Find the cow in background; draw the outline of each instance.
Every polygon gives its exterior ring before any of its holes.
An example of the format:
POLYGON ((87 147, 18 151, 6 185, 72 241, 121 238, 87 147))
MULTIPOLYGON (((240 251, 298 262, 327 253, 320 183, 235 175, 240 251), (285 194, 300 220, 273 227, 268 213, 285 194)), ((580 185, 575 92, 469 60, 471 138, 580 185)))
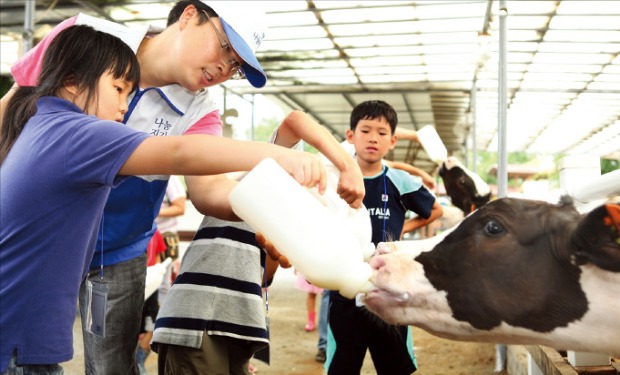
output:
POLYGON ((439 175, 443 180, 446 192, 451 199, 453 205, 462 210, 466 215, 487 203, 491 197, 491 191, 489 186, 482 179, 479 175, 469 170, 456 158, 452 156, 440 164, 439 175))
POLYGON ((418 326, 438 336, 451 339, 511 344, 541 344, 561 349, 604 353, 619 356, 620 349, 620 204, 612 203, 600 206, 585 215, 580 214, 566 197, 558 204, 514 198, 502 198, 488 203, 468 216, 454 229, 427 240, 380 243, 377 252, 390 253, 373 257, 369 262, 376 272, 372 279, 377 288, 366 295, 365 302, 367 308, 389 323, 418 326))

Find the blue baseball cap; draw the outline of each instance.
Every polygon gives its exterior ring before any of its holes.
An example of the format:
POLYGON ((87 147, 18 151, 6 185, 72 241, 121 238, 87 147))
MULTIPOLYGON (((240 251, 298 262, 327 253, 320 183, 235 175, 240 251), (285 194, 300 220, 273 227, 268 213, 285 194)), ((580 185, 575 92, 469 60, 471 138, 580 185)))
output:
POLYGON ((264 87, 267 81, 267 77, 263 69, 257 59, 255 53, 265 37, 266 28, 265 21, 266 15, 260 1, 205 1, 202 2, 210 7, 218 14, 224 30, 229 40, 232 47, 243 60, 241 69, 252 86, 259 88, 264 87))

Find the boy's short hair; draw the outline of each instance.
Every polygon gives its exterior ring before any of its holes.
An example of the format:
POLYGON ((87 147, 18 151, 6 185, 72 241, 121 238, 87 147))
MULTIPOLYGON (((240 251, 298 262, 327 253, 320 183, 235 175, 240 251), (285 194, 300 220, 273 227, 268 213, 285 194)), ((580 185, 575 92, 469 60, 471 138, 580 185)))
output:
POLYGON ((394 134, 398 121, 397 113, 390 104, 380 100, 371 100, 369 101, 364 101, 356 106, 351 113, 350 120, 350 130, 354 131, 356 128, 360 120, 366 119, 385 118, 389 124, 392 132, 394 134))

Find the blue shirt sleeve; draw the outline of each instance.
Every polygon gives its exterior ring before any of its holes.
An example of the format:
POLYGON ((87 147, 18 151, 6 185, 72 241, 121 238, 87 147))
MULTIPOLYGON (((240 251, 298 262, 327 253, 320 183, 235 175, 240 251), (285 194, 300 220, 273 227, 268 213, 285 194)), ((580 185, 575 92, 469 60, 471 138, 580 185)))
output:
POLYGON ((387 172, 389 177, 393 182, 400 194, 400 198, 402 203, 406 209, 412 211, 418 215, 426 219, 430 217, 434 203, 436 199, 434 195, 429 192, 422 184, 421 180, 415 178, 406 172, 401 170, 390 168, 387 172))

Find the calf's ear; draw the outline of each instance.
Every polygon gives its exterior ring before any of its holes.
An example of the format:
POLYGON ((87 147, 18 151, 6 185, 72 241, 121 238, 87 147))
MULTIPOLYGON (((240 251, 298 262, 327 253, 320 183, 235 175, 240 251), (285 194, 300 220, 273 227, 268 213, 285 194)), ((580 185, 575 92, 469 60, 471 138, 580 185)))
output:
POLYGON ((572 244, 577 261, 580 265, 589 262, 603 269, 614 272, 620 272, 620 203, 611 203, 600 206, 582 217, 576 230, 572 236, 572 244))

